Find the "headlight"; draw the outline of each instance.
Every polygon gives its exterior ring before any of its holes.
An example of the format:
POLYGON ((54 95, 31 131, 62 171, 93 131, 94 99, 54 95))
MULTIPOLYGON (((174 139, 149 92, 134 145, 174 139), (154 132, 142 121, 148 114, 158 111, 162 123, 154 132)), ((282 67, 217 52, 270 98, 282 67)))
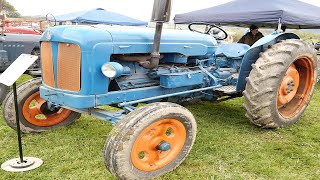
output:
POLYGON ((115 77, 117 73, 116 74, 116 69, 110 64, 104 64, 101 68, 102 73, 107 77, 112 78, 114 78, 115 77))
POLYGON ((109 78, 115 78, 125 74, 130 74, 130 69, 128 67, 124 67, 120 64, 115 62, 109 62, 102 65, 101 70, 104 75, 109 78))

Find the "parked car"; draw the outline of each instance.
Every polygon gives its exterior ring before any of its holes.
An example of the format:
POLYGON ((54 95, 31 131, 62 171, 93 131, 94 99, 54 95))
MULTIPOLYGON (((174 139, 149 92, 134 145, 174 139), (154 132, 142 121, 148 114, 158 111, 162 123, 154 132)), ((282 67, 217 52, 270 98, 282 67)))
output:
POLYGON ((39 30, 35 29, 31 27, 18 27, 10 26, 8 27, 4 27, 4 32, 8 34, 8 33, 21 34, 31 34, 40 35, 43 33, 39 30))
MULTIPOLYGON (((23 53, 37 55, 40 57, 40 46, 39 42, 41 35, 33 34, 16 34, 6 33, 0 36, 0 74, 6 70, 11 64, 14 60, 15 60, 23 53)), ((26 73, 36 77, 41 75, 40 70, 40 58, 26 71, 26 73)), ((6 86, 2 84, 0 84, 0 103, 1 103, 10 89, 6 86)))

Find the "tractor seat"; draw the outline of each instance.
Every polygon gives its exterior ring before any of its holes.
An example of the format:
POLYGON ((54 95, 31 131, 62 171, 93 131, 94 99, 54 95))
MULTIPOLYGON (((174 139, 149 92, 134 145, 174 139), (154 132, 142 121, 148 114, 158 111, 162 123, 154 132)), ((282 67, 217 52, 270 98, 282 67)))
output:
POLYGON ((250 47, 250 46, 246 44, 236 43, 232 43, 230 44, 222 44, 218 46, 216 53, 217 56, 222 55, 226 56, 227 57, 233 58, 242 56, 247 52, 250 47))

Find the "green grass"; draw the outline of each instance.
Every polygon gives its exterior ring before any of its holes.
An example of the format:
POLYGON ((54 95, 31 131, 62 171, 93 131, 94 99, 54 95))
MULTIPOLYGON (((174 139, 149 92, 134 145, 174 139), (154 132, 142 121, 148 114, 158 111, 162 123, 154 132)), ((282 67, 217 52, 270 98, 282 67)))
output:
MULTIPOLYGON (((243 99, 239 98, 220 103, 201 102, 186 107, 194 114, 198 124, 197 138, 192 150, 188 157, 176 170, 161 177, 158 179, 318 179, 320 175, 320 137, 319 133, 320 125, 320 92, 317 90, 307 110, 299 122, 287 128, 272 130, 266 130, 255 127, 244 116, 245 112, 242 106, 243 99)), ((99 179, 115 179, 106 169, 103 162, 103 148, 106 137, 112 128, 111 124, 89 116, 83 115, 74 125, 38 134, 22 134, 24 155, 41 158, 44 162, 42 166, 32 171, 23 173, 12 173, 0 171, 0 179, 99 179)), ((0 164, 10 159, 18 157, 17 137, 15 132, 7 126, 2 116, 0 116, 0 164)), ((19 82, 24 81, 30 77, 24 76, 19 82)), ((319 83, 316 89, 320 88, 319 83)))

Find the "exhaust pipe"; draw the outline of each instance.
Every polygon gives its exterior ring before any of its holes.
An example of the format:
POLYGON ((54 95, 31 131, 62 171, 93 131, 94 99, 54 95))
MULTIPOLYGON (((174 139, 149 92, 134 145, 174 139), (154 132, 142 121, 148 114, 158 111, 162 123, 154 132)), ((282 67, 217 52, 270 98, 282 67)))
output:
POLYGON ((160 47, 161 33, 162 35, 163 22, 156 22, 156 28, 154 37, 153 48, 151 53, 151 57, 150 61, 145 61, 140 63, 141 65, 142 66, 147 69, 152 69, 158 66, 159 65, 160 57, 160 53, 159 51, 160 47))
POLYGON ((163 25, 164 22, 168 22, 170 18, 171 2, 171 0, 154 0, 154 4, 153 9, 151 21, 156 22, 156 26, 154 38, 152 51, 151 53, 151 57, 150 61, 141 62, 140 64, 145 68, 148 69, 152 69, 158 66, 159 65, 160 57, 160 53, 159 51, 160 47, 160 43, 163 25))

